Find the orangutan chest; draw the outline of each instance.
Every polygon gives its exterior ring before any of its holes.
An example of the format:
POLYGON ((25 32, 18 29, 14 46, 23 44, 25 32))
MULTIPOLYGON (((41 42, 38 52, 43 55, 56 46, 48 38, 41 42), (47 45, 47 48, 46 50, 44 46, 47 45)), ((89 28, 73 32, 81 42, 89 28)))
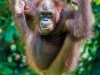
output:
POLYGON ((55 58, 59 52, 61 48, 62 47, 58 47, 58 44, 50 43, 52 42, 47 42, 42 39, 38 38, 36 41, 33 52, 35 56, 35 61, 40 64, 37 65, 42 68, 44 68, 44 65, 46 65, 45 67, 46 69, 49 65, 50 66, 51 63, 55 58), (45 60, 45 64, 44 62, 45 60))

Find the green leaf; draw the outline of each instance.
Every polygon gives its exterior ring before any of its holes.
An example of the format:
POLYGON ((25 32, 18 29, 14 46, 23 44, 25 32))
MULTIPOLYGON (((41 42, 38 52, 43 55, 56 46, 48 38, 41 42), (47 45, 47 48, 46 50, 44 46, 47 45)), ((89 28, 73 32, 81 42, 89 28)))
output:
POLYGON ((9 67, 4 67, 3 70, 3 75, 13 75, 13 73, 12 69, 8 68, 9 67))
POLYGON ((12 25, 8 27, 5 34, 5 41, 7 42, 11 42, 13 39, 14 35, 19 36, 19 32, 18 34, 16 27, 13 25, 12 25))

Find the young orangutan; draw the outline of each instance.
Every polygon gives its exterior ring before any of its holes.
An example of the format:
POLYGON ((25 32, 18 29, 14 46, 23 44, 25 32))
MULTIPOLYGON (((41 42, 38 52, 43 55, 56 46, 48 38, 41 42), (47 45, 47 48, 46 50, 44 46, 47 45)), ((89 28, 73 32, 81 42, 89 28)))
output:
MULTIPOLYGON (((79 49, 83 39, 84 40, 91 38, 92 34, 92 27, 93 15, 91 9, 90 1, 88 0, 72 0, 72 3, 76 5, 77 5, 78 9, 77 11, 74 10, 69 6, 65 3, 60 0, 16 0, 15 3, 15 14, 16 14, 15 18, 16 24, 22 36, 25 43, 26 49, 26 53, 27 61, 31 68, 38 73, 44 75, 60 75, 67 72, 67 73, 75 69, 77 62, 79 58, 79 49)), ((9 2, 12 0, 8 0, 9 2)))

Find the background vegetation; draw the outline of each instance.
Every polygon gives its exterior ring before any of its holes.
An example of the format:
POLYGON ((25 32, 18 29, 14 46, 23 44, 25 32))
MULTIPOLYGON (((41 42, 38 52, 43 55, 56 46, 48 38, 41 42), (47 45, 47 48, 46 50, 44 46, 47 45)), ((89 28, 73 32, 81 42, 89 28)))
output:
MULTIPOLYGON (((26 60, 26 56, 24 54, 24 48, 22 44, 20 39, 20 35, 17 30, 10 12, 6 3, 5 0, 0 0, 0 75, 36 75, 36 73, 32 72, 27 66, 26 60)), ((100 75, 100 0, 91 0, 92 4, 92 7, 95 18, 94 30, 95 37, 92 39, 88 41, 85 41, 81 48, 80 53, 81 51, 81 58, 78 66, 75 72, 74 72, 69 75, 100 75)))

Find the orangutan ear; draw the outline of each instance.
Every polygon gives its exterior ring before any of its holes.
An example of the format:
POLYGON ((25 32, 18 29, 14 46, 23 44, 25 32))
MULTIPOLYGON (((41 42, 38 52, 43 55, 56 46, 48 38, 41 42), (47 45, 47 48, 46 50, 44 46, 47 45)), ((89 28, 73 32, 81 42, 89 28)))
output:
POLYGON ((58 22, 60 18, 61 9, 59 8, 57 8, 56 15, 56 22, 58 22))

